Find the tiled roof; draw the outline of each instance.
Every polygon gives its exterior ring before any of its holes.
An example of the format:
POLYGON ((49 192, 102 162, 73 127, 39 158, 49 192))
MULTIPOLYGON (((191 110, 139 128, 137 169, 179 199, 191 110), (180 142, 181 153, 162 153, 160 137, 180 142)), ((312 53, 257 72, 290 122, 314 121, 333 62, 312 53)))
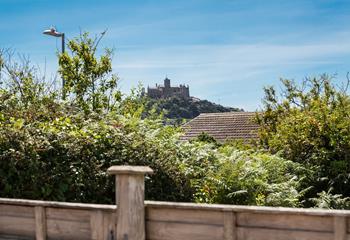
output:
POLYGON ((229 139, 240 139, 245 141, 257 138, 257 131, 259 127, 253 120, 256 114, 255 112, 227 112, 225 113, 203 113, 198 116, 187 123, 183 125, 183 127, 185 134, 182 138, 184 140, 188 140, 194 138, 203 132, 204 132, 215 138, 217 141, 222 142, 229 139))

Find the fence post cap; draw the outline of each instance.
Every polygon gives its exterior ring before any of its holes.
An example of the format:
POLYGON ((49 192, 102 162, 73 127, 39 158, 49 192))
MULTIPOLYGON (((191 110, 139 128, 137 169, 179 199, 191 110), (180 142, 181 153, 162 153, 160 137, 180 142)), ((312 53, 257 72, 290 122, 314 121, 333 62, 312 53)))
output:
POLYGON ((126 165, 122 166, 110 166, 112 167, 108 168, 107 173, 111 175, 119 175, 124 174, 135 175, 139 175, 152 174, 153 172, 153 171, 150 167, 146 166, 133 166, 126 165))

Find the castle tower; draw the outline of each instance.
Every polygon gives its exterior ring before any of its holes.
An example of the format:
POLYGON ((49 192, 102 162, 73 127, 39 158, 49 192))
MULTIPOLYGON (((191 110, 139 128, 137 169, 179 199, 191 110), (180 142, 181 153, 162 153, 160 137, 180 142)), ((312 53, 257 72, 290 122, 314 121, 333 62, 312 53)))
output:
POLYGON ((168 79, 167 76, 164 80, 164 87, 166 88, 170 88, 171 87, 170 83, 170 79, 168 79))
POLYGON ((164 96, 162 97, 166 98, 170 97, 172 93, 171 88, 170 81, 171 80, 166 77, 164 80, 164 88, 163 92, 164 96))

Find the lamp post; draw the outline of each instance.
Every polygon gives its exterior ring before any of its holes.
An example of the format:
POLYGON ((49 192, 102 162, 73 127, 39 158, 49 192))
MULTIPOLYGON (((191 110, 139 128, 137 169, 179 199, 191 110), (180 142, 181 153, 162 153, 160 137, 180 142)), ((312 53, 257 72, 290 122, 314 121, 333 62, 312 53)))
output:
MULTIPOLYGON (((57 37, 61 37, 62 49, 62 55, 65 51, 65 34, 57 31, 54 27, 51 27, 51 28, 44 31, 43 34, 52 36, 57 37)), ((65 81, 63 75, 62 77, 62 98, 64 101, 65 97, 65 81)))

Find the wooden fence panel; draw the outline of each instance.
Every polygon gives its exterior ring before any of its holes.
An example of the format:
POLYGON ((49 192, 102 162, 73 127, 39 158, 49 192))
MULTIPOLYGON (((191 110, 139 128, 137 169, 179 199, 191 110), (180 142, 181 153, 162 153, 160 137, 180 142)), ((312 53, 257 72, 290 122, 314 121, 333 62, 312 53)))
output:
POLYGON ((119 190, 117 200, 120 206, 105 205, 38 201, 18 199, 0 199, 0 240, 6 239, 69 240, 90 240, 179 240, 316 240, 350 240, 350 211, 336 210, 304 209, 222 205, 143 201, 144 181, 144 174, 153 172, 149 168, 125 166, 109 168, 109 173, 117 175, 119 190))
POLYGON ((148 221, 146 224, 146 233, 147 239, 152 240, 179 240, 177 239, 186 240, 223 240, 223 227, 219 225, 215 225, 199 224, 196 223, 192 224, 187 223, 167 222, 160 222, 148 221))
POLYGON ((34 206, 35 212, 35 217, 36 231, 35 229, 36 235, 36 240, 46 240, 47 233, 46 224, 46 212, 44 207, 40 206, 36 206, 35 208, 34 206))
POLYGON ((148 202, 146 205, 147 235, 147 239, 152 240, 161 240, 185 239, 211 239, 234 240, 346 240, 350 240, 349 229, 349 223, 350 211, 334 210, 300 209, 263 207, 216 205, 161 202, 148 202))
POLYGON ((23 206, 16 206, 5 204, 0 204, 0 235, 9 236, 14 236, 20 239, 22 238, 31 239, 35 239, 35 215, 33 207, 23 206))
POLYGON ((91 239, 91 233, 90 222, 91 214, 89 210, 62 209, 56 208, 46 208, 47 229, 47 233, 48 239, 91 239))
POLYGON ((334 219, 334 240, 345 240, 348 238, 347 233, 347 218, 344 216, 335 216, 334 219))
POLYGON ((237 213, 237 225, 240 227, 254 228, 255 227, 277 229, 285 229, 300 230, 322 232, 333 232, 333 218, 328 216, 314 216, 310 215, 290 214, 282 213, 278 214, 264 213, 237 213))
POLYGON ((158 208, 146 207, 146 220, 151 221, 175 222, 190 223, 206 224, 213 225, 211 224, 219 225, 223 225, 224 221, 224 215, 222 211, 218 210, 212 210, 190 209, 179 209, 172 207, 167 207, 162 208, 158 208))
POLYGON ((42 240, 51 239, 58 239, 62 240, 69 239, 77 239, 110 240, 114 238, 116 225, 115 218, 116 207, 104 205, 83 204, 69 203, 50 202, 26 200, 12 199, 0 199, 0 240, 7 239, 14 239, 18 240, 23 239, 27 240, 32 239, 42 240))
POLYGON ((192 239, 197 240, 203 239, 204 240, 216 239, 218 240, 223 239, 224 234, 224 230, 223 226, 224 222, 224 217, 223 212, 214 210, 184 209, 178 209, 169 207, 161 208, 156 208, 148 207, 146 210, 146 235, 148 240, 173 240, 177 239, 190 240, 192 239))
POLYGON ((333 233, 322 232, 310 231, 292 230, 286 229, 279 229, 257 228, 250 228, 238 227, 238 240, 333 240, 333 233))

